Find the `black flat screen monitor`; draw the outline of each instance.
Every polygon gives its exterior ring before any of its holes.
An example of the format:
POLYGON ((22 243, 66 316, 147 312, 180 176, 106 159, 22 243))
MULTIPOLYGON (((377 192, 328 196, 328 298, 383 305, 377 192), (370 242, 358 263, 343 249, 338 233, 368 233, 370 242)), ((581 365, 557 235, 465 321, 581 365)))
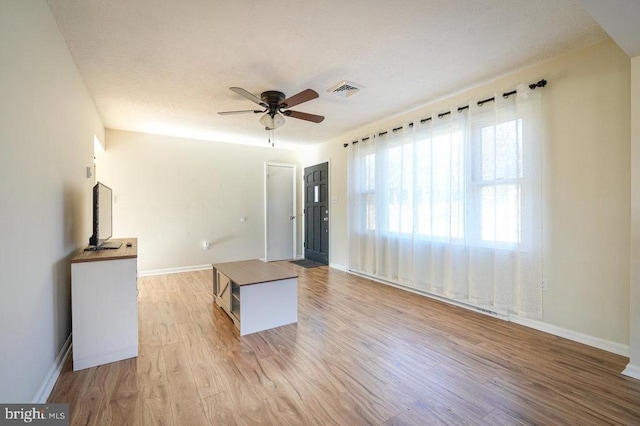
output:
POLYGON ((88 249, 92 250, 111 249, 118 249, 122 243, 107 242, 108 239, 111 238, 113 229, 112 228, 113 223, 112 218, 112 202, 113 198, 111 188, 99 182, 93 188, 93 234, 90 239, 88 249))

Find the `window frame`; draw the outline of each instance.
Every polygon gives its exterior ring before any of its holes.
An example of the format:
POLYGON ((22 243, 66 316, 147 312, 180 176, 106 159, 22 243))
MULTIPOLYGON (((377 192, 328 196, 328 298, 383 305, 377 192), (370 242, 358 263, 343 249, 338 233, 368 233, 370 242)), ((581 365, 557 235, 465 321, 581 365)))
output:
MULTIPOLYGON (((398 230, 391 231, 391 222, 386 225, 387 234, 395 238, 416 240, 432 243, 498 248, 508 250, 518 250, 523 244, 523 234, 522 229, 523 211, 522 190, 526 179, 524 167, 525 160, 524 121, 521 117, 511 117, 498 123, 487 120, 477 120, 472 124, 467 137, 462 140, 460 150, 462 170, 462 230, 458 236, 441 236, 418 232, 416 195, 421 199, 431 200, 431 195, 418 194, 413 190, 413 207, 412 232, 402 231, 402 223, 398 223, 398 230), (497 188, 514 185, 517 195, 517 241, 506 241, 483 239, 482 216, 473 227, 467 219, 473 212, 482 213, 482 189, 487 188, 497 188), (513 122, 517 122, 516 133, 517 176, 510 178, 494 177, 490 179, 482 179, 482 130, 488 127, 496 128, 501 124, 513 122)), ((375 151, 364 155, 360 160, 369 185, 359 194, 362 201, 363 232, 374 234, 379 231, 378 198, 376 181, 378 177, 378 162, 379 156, 375 151)), ((392 149, 399 148, 403 150, 408 146, 413 152, 413 188, 416 188, 415 175, 420 160, 415 146, 424 143, 433 144, 436 137, 444 134, 453 136, 454 132, 449 132, 414 140, 398 140, 386 147, 387 153, 392 149)), ((433 158, 433 148, 431 144, 428 167, 430 171, 437 160, 433 158)), ((433 189, 433 178, 425 188, 427 191, 433 189)), ((402 194, 400 194, 398 209, 402 209, 402 194)), ((433 217, 433 201, 428 204, 433 217)), ((386 217, 390 220, 388 210, 386 217)))

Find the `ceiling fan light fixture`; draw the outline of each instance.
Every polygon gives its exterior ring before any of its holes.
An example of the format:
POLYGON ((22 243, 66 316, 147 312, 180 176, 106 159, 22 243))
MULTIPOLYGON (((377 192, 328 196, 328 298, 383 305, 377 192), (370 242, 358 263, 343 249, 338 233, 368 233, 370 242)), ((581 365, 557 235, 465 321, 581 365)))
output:
POLYGON ((285 119, 281 114, 275 113, 272 117, 269 113, 265 113, 260 119, 259 121, 265 128, 265 130, 273 130, 278 128, 285 124, 285 119))

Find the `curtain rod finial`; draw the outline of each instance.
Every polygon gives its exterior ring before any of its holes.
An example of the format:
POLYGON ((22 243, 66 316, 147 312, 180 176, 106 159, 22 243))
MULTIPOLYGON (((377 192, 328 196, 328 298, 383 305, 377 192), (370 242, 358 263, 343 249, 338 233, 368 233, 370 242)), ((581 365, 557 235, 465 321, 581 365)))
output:
POLYGON ((542 79, 536 83, 530 84, 529 87, 532 91, 533 90, 538 87, 544 87, 547 85, 547 81, 544 79, 542 79))

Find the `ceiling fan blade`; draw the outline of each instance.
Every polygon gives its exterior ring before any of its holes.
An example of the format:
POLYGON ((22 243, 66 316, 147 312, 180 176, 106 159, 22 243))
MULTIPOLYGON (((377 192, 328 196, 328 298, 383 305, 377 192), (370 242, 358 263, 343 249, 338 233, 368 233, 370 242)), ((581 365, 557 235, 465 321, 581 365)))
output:
POLYGON ((281 105, 286 104, 285 108, 289 108, 297 105, 311 100, 319 97, 318 93, 311 89, 307 89, 303 91, 284 100, 281 105))
POLYGON ((289 110, 281 112, 285 115, 289 117, 295 118, 312 122, 317 123, 319 123, 323 121, 325 117, 323 116, 307 113, 296 111, 289 110))
POLYGON ((264 107, 268 106, 259 98, 244 89, 237 87, 230 87, 229 89, 238 94, 264 107))
POLYGON ((266 111, 260 110, 240 110, 238 111, 230 111, 218 112, 219 115, 233 115, 237 114, 254 113, 261 113, 266 111))

